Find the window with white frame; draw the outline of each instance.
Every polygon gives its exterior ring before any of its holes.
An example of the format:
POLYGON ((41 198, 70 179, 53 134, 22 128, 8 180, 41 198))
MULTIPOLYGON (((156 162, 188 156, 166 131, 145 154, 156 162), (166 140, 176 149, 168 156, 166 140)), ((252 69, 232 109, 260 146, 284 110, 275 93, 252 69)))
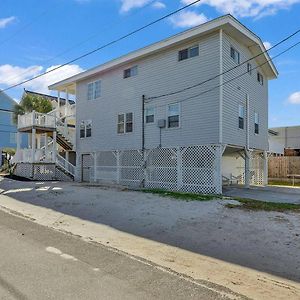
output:
POLYGON ((249 75, 252 75, 252 65, 249 63, 247 63, 247 71, 249 75))
POLYGON ((264 78, 262 74, 258 72, 257 73, 257 80, 262 86, 264 83, 264 78))
POLYGON ((151 108, 146 108, 145 113, 145 123, 149 124, 150 123, 154 123, 154 115, 155 111, 153 107, 149 107, 151 108))
POLYGON ((240 64, 240 54, 235 48, 231 46, 230 54, 232 59, 238 64, 240 64))
POLYGON ((244 129, 244 125, 245 113, 245 109, 243 105, 239 105, 239 112, 238 125, 240 129, 244 129))
POLYGON ((80 125, 80 138, 85 138, 85 125, 83 120, 80 125))
POLYGON ((92 121, 88 120, 84 121, 82 121, 80 125, 80 138, 82 138, 91 137, 92 135, 92 121))
POLYGON ((181 50, 178 53, 178 60, 180 61, 194 57, 199 56, 199 46, 197 45, 195 46, 181 50))
POLYGON ((88 89, 87 96, 88 100, 94 100, 100 97, 101 95, 101 81, 99 80, 94 82, 88 83, 88 89))
POLYGON ((129 68, 125 70, 124 69, 123 75, 124 79, 127 78, 135 76, 138 74, 138 66, 134 66, 130 68, 129 68))
POLYGON ((178 103, 174 103, 176 104, 169 104, 167 110, 167 114, 168 114, 167 118, 168 128, 178 128, 180 125, 180 104, 178 103))
POLYGON ((133 132, 133 113, 121 113, 123 114, 118 114, 118 118, 117 131, 119 134, 129 133, 133 132))
POLYGON ((254 122, 255 128, 254 127, 255 131, 255 134, 259 134, 259 115, 256 111, 255 114, 254 118, 255 118, 254 122))
POLYGON ((91 137, 92 135, 92 122, 90 121, 86 121, 85 127, 86 133, 86 137, 91 137))

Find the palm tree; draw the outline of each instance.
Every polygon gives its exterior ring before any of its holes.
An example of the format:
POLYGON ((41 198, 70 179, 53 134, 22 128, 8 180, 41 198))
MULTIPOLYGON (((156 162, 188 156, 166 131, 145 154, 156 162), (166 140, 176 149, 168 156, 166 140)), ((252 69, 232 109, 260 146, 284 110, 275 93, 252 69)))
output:
POLYGON ((45 98, 40 96, 30 95, 25 95, 20 102, 20 103, 15 105, 14 108, 13 119, 15 124, 17 124, 18 119, 18 115, 22 115, 26 113, 32 112, 33 110, 40 113, 47 113, 51 111, 52 110, 52 106, 51 101, 45 98))

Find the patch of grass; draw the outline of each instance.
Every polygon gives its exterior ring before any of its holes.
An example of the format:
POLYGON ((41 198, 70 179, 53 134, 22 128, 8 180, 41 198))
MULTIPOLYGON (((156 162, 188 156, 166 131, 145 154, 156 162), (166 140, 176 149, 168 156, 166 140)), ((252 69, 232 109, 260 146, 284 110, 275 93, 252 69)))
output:
POLYGON ((195 194, 191 193, 177 192, 169 191, 158 189, 143 189, 142 191, 146 193, 158 194, 159 195, 165 197, 169 197, 177 199, 179 199, 187 201, 208 201, 222 198, 222 196, 218 195, 211 195, 195 194))
POLYGON ((281 212, 290 211, 299 212, 300 214, 300 204, 281 203, 269 202, 261 201, 252 199, 238 198, 234 198, 234 200, 238 201, 242 205, 226 204, 227 209, 228 208, 237 208, 249 210, 260 211, 274 211, 281 212))
MULTIPOLYGON (((272 186, 276 185, 281 186, 291 186, 292 188, 293 184, 292 182, 278 181, 271 181, 267 184, 272 186)), ((300 182, 297 182, 293 185, 296 186, 300 187, 300 182)))

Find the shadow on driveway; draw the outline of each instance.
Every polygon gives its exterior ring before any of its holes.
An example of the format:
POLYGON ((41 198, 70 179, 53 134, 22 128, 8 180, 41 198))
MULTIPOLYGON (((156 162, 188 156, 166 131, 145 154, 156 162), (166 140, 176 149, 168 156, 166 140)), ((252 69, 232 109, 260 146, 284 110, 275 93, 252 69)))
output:
POLYGON ((5 179, 0 182, 0 191, 7 196, 23 202, 51 209, 61 213, 99 224, 103 224, 127 233, 218 259, 300 282, 300 215, 293 213, 261 212, 246 211, 226 208, 222 200, 215 200, 206 202, 175 200, 141 192, 125 191, 112 188, 96 187, 89 187, 74 183, 50 182, 22 182, 5 179))

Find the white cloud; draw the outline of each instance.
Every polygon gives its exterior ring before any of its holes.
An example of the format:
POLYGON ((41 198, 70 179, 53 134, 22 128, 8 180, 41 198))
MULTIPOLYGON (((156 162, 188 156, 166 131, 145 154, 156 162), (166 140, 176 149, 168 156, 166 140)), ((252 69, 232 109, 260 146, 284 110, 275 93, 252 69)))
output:
POLYGON ((162 9, 166 8, 166 6, 163 2, 157 1, 153 3, 152 6, 153 7, 157 9, 162 9))
MULTIPOLYGON (((43 66, 33 66, 26 68, 16 66, 8 65, 0 65, 0 84, 6 87, 16 84, 20 82, 31 78, 40 74, 54 69, 60 65, 52 66, 44 70, 43 66)), ((73 64, 75 65, 68 65, 47 74, 24 84, 23 83, 23 87, 39 92, 44 93, 49 93, 48 86, 54 83, 74 75, 79 73, 83 71, 80 66, 73 64)))
POLYGON ((298 92, 296 92, 290 95, 288 99, 288 103, 293 104, 300 104, 300 91, 298 92))
POLYGON ((4 28, 11 23, 16 20, 16 17, 12 16, 11 17, 5 18, 0 19, 0 29, 3 29, 4 28))
POLYGON ((121 0, 121 7, 120 11, 123 13, 125 13, 131 10, 132 9, 136 8, 140 8, 151 2, 151 0, 121 0))
POLYGON ((208 21, 208 19, 203 13, 199 14, 193 11, 183 11, 171 17, 170 18, 171 23, 176 27, 180 27, 183 28, 196 26, 204 23, 208 21))
POLYGON ((263 43, 265 47, 267 51, 268 50, 272 47, 272 44, 270 42, 266 41, 264 42, 263 43))
MULTIPOLYGON (((201 5, 206 4, 210 6, 215 7, 219 12, 227 14, 228 13, 238 17, 261 17, 267 15, 271 15, 276 14, 278 10, 283 9, 288 9, 293 5, 300 2, 300 0, 203 0, 194 5, 201 5)), ((195 0, 180 0, 184 4, 189 4, 195 0)))

